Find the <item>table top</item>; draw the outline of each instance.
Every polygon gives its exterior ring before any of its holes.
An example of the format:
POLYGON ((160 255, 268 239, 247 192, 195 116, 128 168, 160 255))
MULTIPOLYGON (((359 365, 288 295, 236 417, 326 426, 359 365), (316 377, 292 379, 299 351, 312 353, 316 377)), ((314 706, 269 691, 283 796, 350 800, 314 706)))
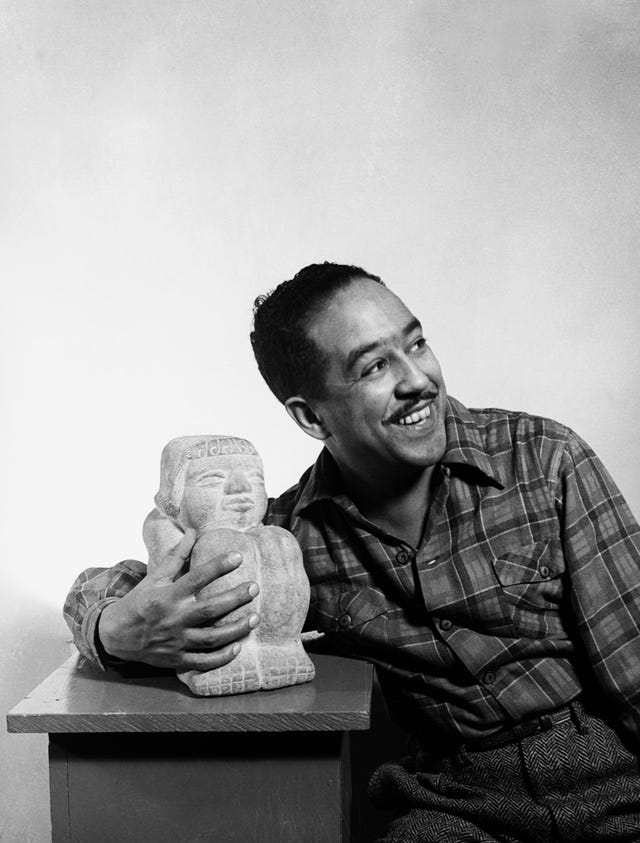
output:
POLYGON ((114 670, 105 672, 73 655, 7 714, 7 731, 16 733, 155 732, 343 731, 368 729, 369 723, 372 676, 372 666, 363 662, 325 655, 312 655, 317 675, 312 682, 274 690, 220 697, 196 697, 172 672, 147 670, 136 673, 130 669, 125 673, 114 670))

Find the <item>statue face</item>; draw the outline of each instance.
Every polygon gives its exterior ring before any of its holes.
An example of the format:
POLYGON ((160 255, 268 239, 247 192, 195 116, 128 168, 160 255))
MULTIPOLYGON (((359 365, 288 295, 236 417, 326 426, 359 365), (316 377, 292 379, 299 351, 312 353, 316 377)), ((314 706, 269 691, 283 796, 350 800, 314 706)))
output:
POLYGON ((189 526, 201 531, 206 527, 227 527, 237 529, 245 529, 261 522, 267 507, 267 501, 262 464, 259 456, 248 454, 210 456, 188 460, 184 491, 180 511, 181 520, 185 528, 189 526))

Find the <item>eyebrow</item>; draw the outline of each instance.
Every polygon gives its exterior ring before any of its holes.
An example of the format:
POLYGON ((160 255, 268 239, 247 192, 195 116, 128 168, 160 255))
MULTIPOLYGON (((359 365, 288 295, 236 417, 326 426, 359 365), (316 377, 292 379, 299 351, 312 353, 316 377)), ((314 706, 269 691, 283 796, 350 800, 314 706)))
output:
MULTIPOLYGON (((384 345, 388 344, 392 339, 392 337, 385 337, 357 347, 350 352, 347 358, 346 365, 347 372, 352 369, 359 358, 384 345)), ((417 330, 422 331, 422 326, 420 322, 417 318, 413 317, 402 330, 403 338, 417 330)))

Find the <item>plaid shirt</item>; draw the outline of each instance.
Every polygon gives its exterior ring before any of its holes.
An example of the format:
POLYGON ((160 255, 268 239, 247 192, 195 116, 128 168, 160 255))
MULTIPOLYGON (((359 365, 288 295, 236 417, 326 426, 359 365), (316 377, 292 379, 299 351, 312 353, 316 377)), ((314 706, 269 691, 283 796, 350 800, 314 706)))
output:
MULTIPOLYGON (((435 734, 447 740, 469 740, 510 722, 560 706, 582 694, 604 696, 623 728, 640 738, 640 530, 615 485, 591 449, 571 430, 551 420, 503 410, 469 410, 450 397, 446 421, 447 445, 421 545, 417 549, 366 520, 341 488, 339 473, 326 450, 293 488, 271 502, 264 522, 291 529, 302 547, 312 593, 306 628, 325 631, 324 649, 375 662, 391 710, 401 724, 429 744, 435 734)), ((94 642, 96 620, 105 603, 124 594, 144 577, 145 565, 130 560, 110 569, 90 569, 77 578, 64 610, 81 653, 99 662, 94 642)))

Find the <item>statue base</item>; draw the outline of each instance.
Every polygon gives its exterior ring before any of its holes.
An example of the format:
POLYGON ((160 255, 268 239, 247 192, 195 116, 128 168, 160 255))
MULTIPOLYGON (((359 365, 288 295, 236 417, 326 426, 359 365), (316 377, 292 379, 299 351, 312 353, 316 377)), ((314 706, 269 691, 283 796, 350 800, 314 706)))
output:
POLYGON ((272 645, 262 642, 245 642, 239 655, 226 665, 210 671, 189 671, 178 673, 178 677, 196 696, 219 696, 244 693, 260 690, 267 690, 309 682, 315 678, 315 667, 304 649, 302 642, 299 640, 280 645, 272 645))

